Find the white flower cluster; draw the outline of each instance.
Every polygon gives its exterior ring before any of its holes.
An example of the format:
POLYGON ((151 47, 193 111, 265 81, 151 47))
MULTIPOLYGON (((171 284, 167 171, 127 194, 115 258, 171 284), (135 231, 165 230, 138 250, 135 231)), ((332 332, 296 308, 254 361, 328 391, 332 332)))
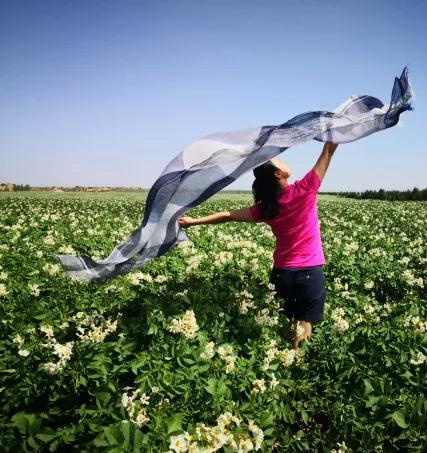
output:
POLYGON ((31 352, 26 349, 23 349, 22 346, 23 346, 25 341, 24 340, 18 333, 14 338, 13 341, 13 343, 17 345, 18 349, 18 354, 23 357, 25 357, 29 356, 30 353, 31 352))
POLYGON ((335 309, 332 312, 331 317, 334 322, 334 326, 337 330, 341 331, 345 331, 349 329, 349 325, 348 321, 344 318, 345 314, 345 311, 340 307, 335 309))
POLYGON ((216 452, 223 448, 227 448, 240 453, 244 453, 259 450, 264 439, 264 434, 261 428, 256 425, 253 420, 249 420, 247 427, 247 433, 242 433, 242 420, 234 416, 230 412, 226 412, 217 417, 217 425, 212 427, 207 426, 203 423, 198 423, 195 431, 195 435, 191 435, 187 432, 177 436, 171 436, 169 448, 169 453, 205 453, 216 452), (240 427, 240 433, 233 433, 234 427, 240 427))
POLYGON ((372 281, 368 281, 364 283, 364 288, 368 290, 373 288, 374 286, 374 282, 372 281))
POLYGON ((47 245, 54 245, 56 241, 55 240, 54 236, 51 234, 49 234, 44 238, 43 243, 47 245))
POLYGON ((377 324, 380 322, 380 317, 377 313, 377 309, 380 308, 373 304, 367 303, 365 303, 362 307, 363 311, 364 311, 366 316, 371 319, 371 321, 377 324))
POLYGON ((191 254, 195 253, 195 247, 193 243, 189 241, 181 241, 183 242, 179 242, 177 246, 178 248, 184 256, 193 255, 191 254))
POLYGON ((343 251, 343 255, 347 256, 351 255, 360 248, 357 242, 351 241, 353 242, 346 243, 344 246, 343 251))
POLYGON ((155 283, 159 283, 160 284, 166 282, 168 279, 169 278, 165 275, 159 275, 155 277, 154 280, 155 283))
POLYGON ((40 295, 40 285, 33 283, 29 283, 28 285, 29 293, 34 296, 37 297, 40 295))
POLYGON ((220 357, 226 364, 226 374, 231 373, 235 371, 235 364, 237 357, 233 352, 233 347, 229 344, 225 344, 218 347, 217 352, 220 357))
POLYGON ((387 256, 387 252, 385 250, 377 248, 372 248, 368 250, 368 252, 369 254, 375 257, 385 257, 387 256))
POLYGON ((251 393, 256 394, 260 393, 264 393, 267 388, 266 384, 265 379, 256 379, 252 381, 253 388, 251 393))
POLYGON ((58 249, 60 253, 68 254, 71 255, 75 255, 76 253, 72 246, 70 245, 64 246, 66 245, 62 246, 58 249))
POLYGON ((334 286, 336 290, 341 291, 343 290, 346 291, 348 290, 348 284, 346 283, 344 284, 342 283, 340 278, 339 277, 335 277, 337 278, 334 278, 334 286))
POLYGON ((426 357, 423 353, 419 352, 410 360, 410 364, 416 366, 420 365, 426 362, 426 357))
POLYGON ((332 448, 331 453, 347 453, 351 451, 346 445, 344 441, 341 443, 337 443, 338 449, 333 449, 332 448))
POLYGON ((402 275, 407 284, 412 287, 415 286, 422 288, 424 287, 424 285, 422 277, 416 278, 413 273, 410 269, 405 269, 407 270, 403 271, 402 275))
POLYGON ((196 318, 193 310, 188 310, 180 317, 172 320, 168 328, 169 331, 175 333, 182 333, 186 339, 190 339, 194 337, 196 332, 199 330, 199 326, 197 324, 196 318))
POLYGON ((206 258, 206 254, 202 253, 198 253, 191 256, 188 260, 188 264, 186 268, 186 273, 188 274, 192 272, 199 267, 202 261, 206 258))
POLYGON ((204 360, 208 360, 210 359, 214 356, 215 352, 215 342, 211 341, 211 342, 206 343, 204 351, 201 353, 200 358, 204 360))
POLYGON ((148 274, 140 272, 135 272, 127 275, 127 278, 132 285, 136 286, 141 284, 141 282, 151 283, 153 282, 153 278, 148 274))
POLYGON ((112 321, 111 318, 105 319, 105 317, 95 311, 91 314, 87 314, 83 312, 78 312, 73 318, 77 325, 77 337, 83 342, 91 342, 98 343, 103 342, 105 338, 108 334, 116 331, 117 327, 117 320, 112 321))
POLYGON ((123 288, 118 286, 114 284, 112 284, 104 288, 104 292, 108 294, 109 293, 114 292, 118 292, 122 291, 123 288))
POLYGON ((271 316, 270 314, 270 310, 267 308, 265 308, 261 310, 256 314, 255 319, 256 323, 261 326, 273 326, 278 324, 278 316, 271 316))
POLYGON ((407 316, 404 321, 404 325, 405 327, 409 327, 409 326, 413 327, 416 333, 419 334, 424 334, 427 330, 427 321, 423 321, 419 316, 407 316))
MULTIPOLYGON (((82 312, 78 312, 72 319, 77 323, 77 330, 76 334, 81 342, 100 342, 104 340, 107 334, 115 331, 117 327, 117 321, 112 322, 110 318, 106 319, 101 315, 95 312, 89 316, 82 312)), ((42 346, 49 348, 52 354, 58 357, 58 361, 45 363, 43 366, 50 374, 56 374, 64 368, 71 357, 75 342, 71 341, 64 344, 59 343, 54 336, 54 332, 52 326, 48 325, 42 325, 39 329, 47 338, 47 342, 42 344, 42 346)), ((18 354, 21 356, 26 357, 31 354, 29 350, 21 348, 26 340, 18 333, 12 341, 19 347, 18 354)), ((69 327, 69 322, 64 322, 58 327, 62 329, 69 327)), ((28 334, 34 334, 36 330, 32 327, 27 329, 28 334)))
POLYGON ((51 264, 47 263, 49 264, 44 265, 42 269, 46 272, 51 276, 55 275, 59 273, 61 269, 59 265, 57 264, 51 264))
POLYGON ((146 425, 149 420, 148 412, 145 406, 148 406, 149 404, 150 397, 145 394, 147 393, 141 393, 141 389, 136 389, 129 393, 123 393, 121 400, 123 406, 127 410, 130 420, 136 425, 140 428, 146 425))
POLYGON ((218 267, 223 266, 229 262, 233 260, 233 253, 229 251, 221 251, 215 256, 215 260, 213 263, 214 265, 218 267))
POLYGON ((269 367, 271 362, 276 360, 280 362, 284 367, 289 367, 295 361, 296 357, 296 352, 294 349, 290 349, 286 348, 280 351, 276 346, 275 341, 273 341, 270 345, 266 352, 263 363, 262 367, 263 371, 267 371, 269 367))
POLYGON ((237 302, 239 305, 239 312, 242 314, 247 314, 249 310, 255 308, 254 296, 249 292, 245 290, 242 291, 235 294, 235 298, 237 302))
POLYGON ((9 293, 8 292, 6 288, 6 285, 2 283, 0 283, 0 297, 5 296, 9 293))
POLYGON ((44 333, 48 337, 48 342, 44 346, 51 348, 54 355, 58 356, 58 362, 49 362, 44 364, 44 368, 51 374, 56 374, 64 368, 68 360, 70 360, 74 343, 72 342, 68 342, 64 344, 58 343, 54 336, 52 327, 47 325, 48 326, 41 326, 40 331, 44 333))

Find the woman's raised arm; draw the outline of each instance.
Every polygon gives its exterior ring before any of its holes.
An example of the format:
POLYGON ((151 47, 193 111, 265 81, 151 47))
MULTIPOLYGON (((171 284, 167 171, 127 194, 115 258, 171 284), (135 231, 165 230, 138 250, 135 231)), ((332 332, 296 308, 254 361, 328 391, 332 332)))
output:
POLYGON ((338 145, 338 144, 329 143, 325 143, 322 151, 313 169, 319 177, 320 181, 322 181, 325 175, 329 165, 332 157, 338 145))

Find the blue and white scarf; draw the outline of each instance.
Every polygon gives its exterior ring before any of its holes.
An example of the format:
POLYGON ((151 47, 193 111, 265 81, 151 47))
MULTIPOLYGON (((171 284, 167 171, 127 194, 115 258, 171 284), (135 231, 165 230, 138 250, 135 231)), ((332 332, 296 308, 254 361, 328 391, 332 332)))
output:
POLYGON ((189 239, 176 220, 186 212, 197 206, 244 174, 291 147, 312 139, 323 142, 345 143, 354 141, 397 124, 401 113, 412 108, 410 104, 413 93, 408 78, 406 67, 399 78, 395 78, 390 104, 385 106, 378 98, 370 96, 353 96, 333 111, 313 111, 300 114, 285 123, 275 126, 265 126, 238 131, 212 134, 193 142, 169 163, 149 191, 142 223, 123 243, 119 244, 105 260, 95 261, 86 256, 57 255, 68 275, 79 279, 90 280, 101 280, 129 272, 164 254, 180 241, 189 239))

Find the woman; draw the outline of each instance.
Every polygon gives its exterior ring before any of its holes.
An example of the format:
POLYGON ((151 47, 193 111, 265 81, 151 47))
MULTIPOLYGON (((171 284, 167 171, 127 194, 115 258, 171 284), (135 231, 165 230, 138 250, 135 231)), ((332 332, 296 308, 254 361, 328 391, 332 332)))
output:
POLYGON ((184 227, 203 224, 213 224, 231 221, 246 222, 264 222, 270 226, 276 238, 276 245, 274 253, 274 261, 270 282, 274 284, 278 296, 285 300, 284 310, 292 324, 284 329, 285 334, 290 328, 297 332, 292 346, 298 351, 300 342, 310 337, 312 330, 312 324, 322 319, 326 292, 324 283, 323 266, 325 262, 321 241, 316 202, 316 195, 337 146, 336 144, 326 143, 314 167, 300 180, 290 184, 289 179, 291 173, 286 164, 275 158, 254 169, 255 180, 252 186, 255 204, 250 207, 227 212, 221 212, 197 219, 186 216, 179 218, 179 224, 184 227), (297 330, 298 322, 301 328, 297 330))

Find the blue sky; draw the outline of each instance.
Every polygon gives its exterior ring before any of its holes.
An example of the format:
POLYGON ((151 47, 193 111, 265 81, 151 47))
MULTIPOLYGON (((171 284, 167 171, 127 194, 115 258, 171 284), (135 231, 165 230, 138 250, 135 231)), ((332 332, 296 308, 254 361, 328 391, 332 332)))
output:
MULTIPOLYGON (((427 124, 427 35, 424 28, 427 18, 427 1, 285 1, 159 0, 155 1, 65 0, 3 0, 0 6, 0 180, 35 185, 102 185, 150 187, 170 159, 191 142, 210 133, 285 122, 294 115, 310 110, 331 110, 353 94, 372 94, 388 104, 394 77, 408 64, 416 97, 413 112, 408 112, 397 127, 338 148, 322 188, 326 191, 378 189, 404 189, 427 186, 425 133, 427 124)), ((311 142, 286 151, 280 157, 291 166, 295 178, 301 177, 314 164, 322 144, 311 142)), ((247 175, 228 188, 249 189, 253 177, 247 175)))

